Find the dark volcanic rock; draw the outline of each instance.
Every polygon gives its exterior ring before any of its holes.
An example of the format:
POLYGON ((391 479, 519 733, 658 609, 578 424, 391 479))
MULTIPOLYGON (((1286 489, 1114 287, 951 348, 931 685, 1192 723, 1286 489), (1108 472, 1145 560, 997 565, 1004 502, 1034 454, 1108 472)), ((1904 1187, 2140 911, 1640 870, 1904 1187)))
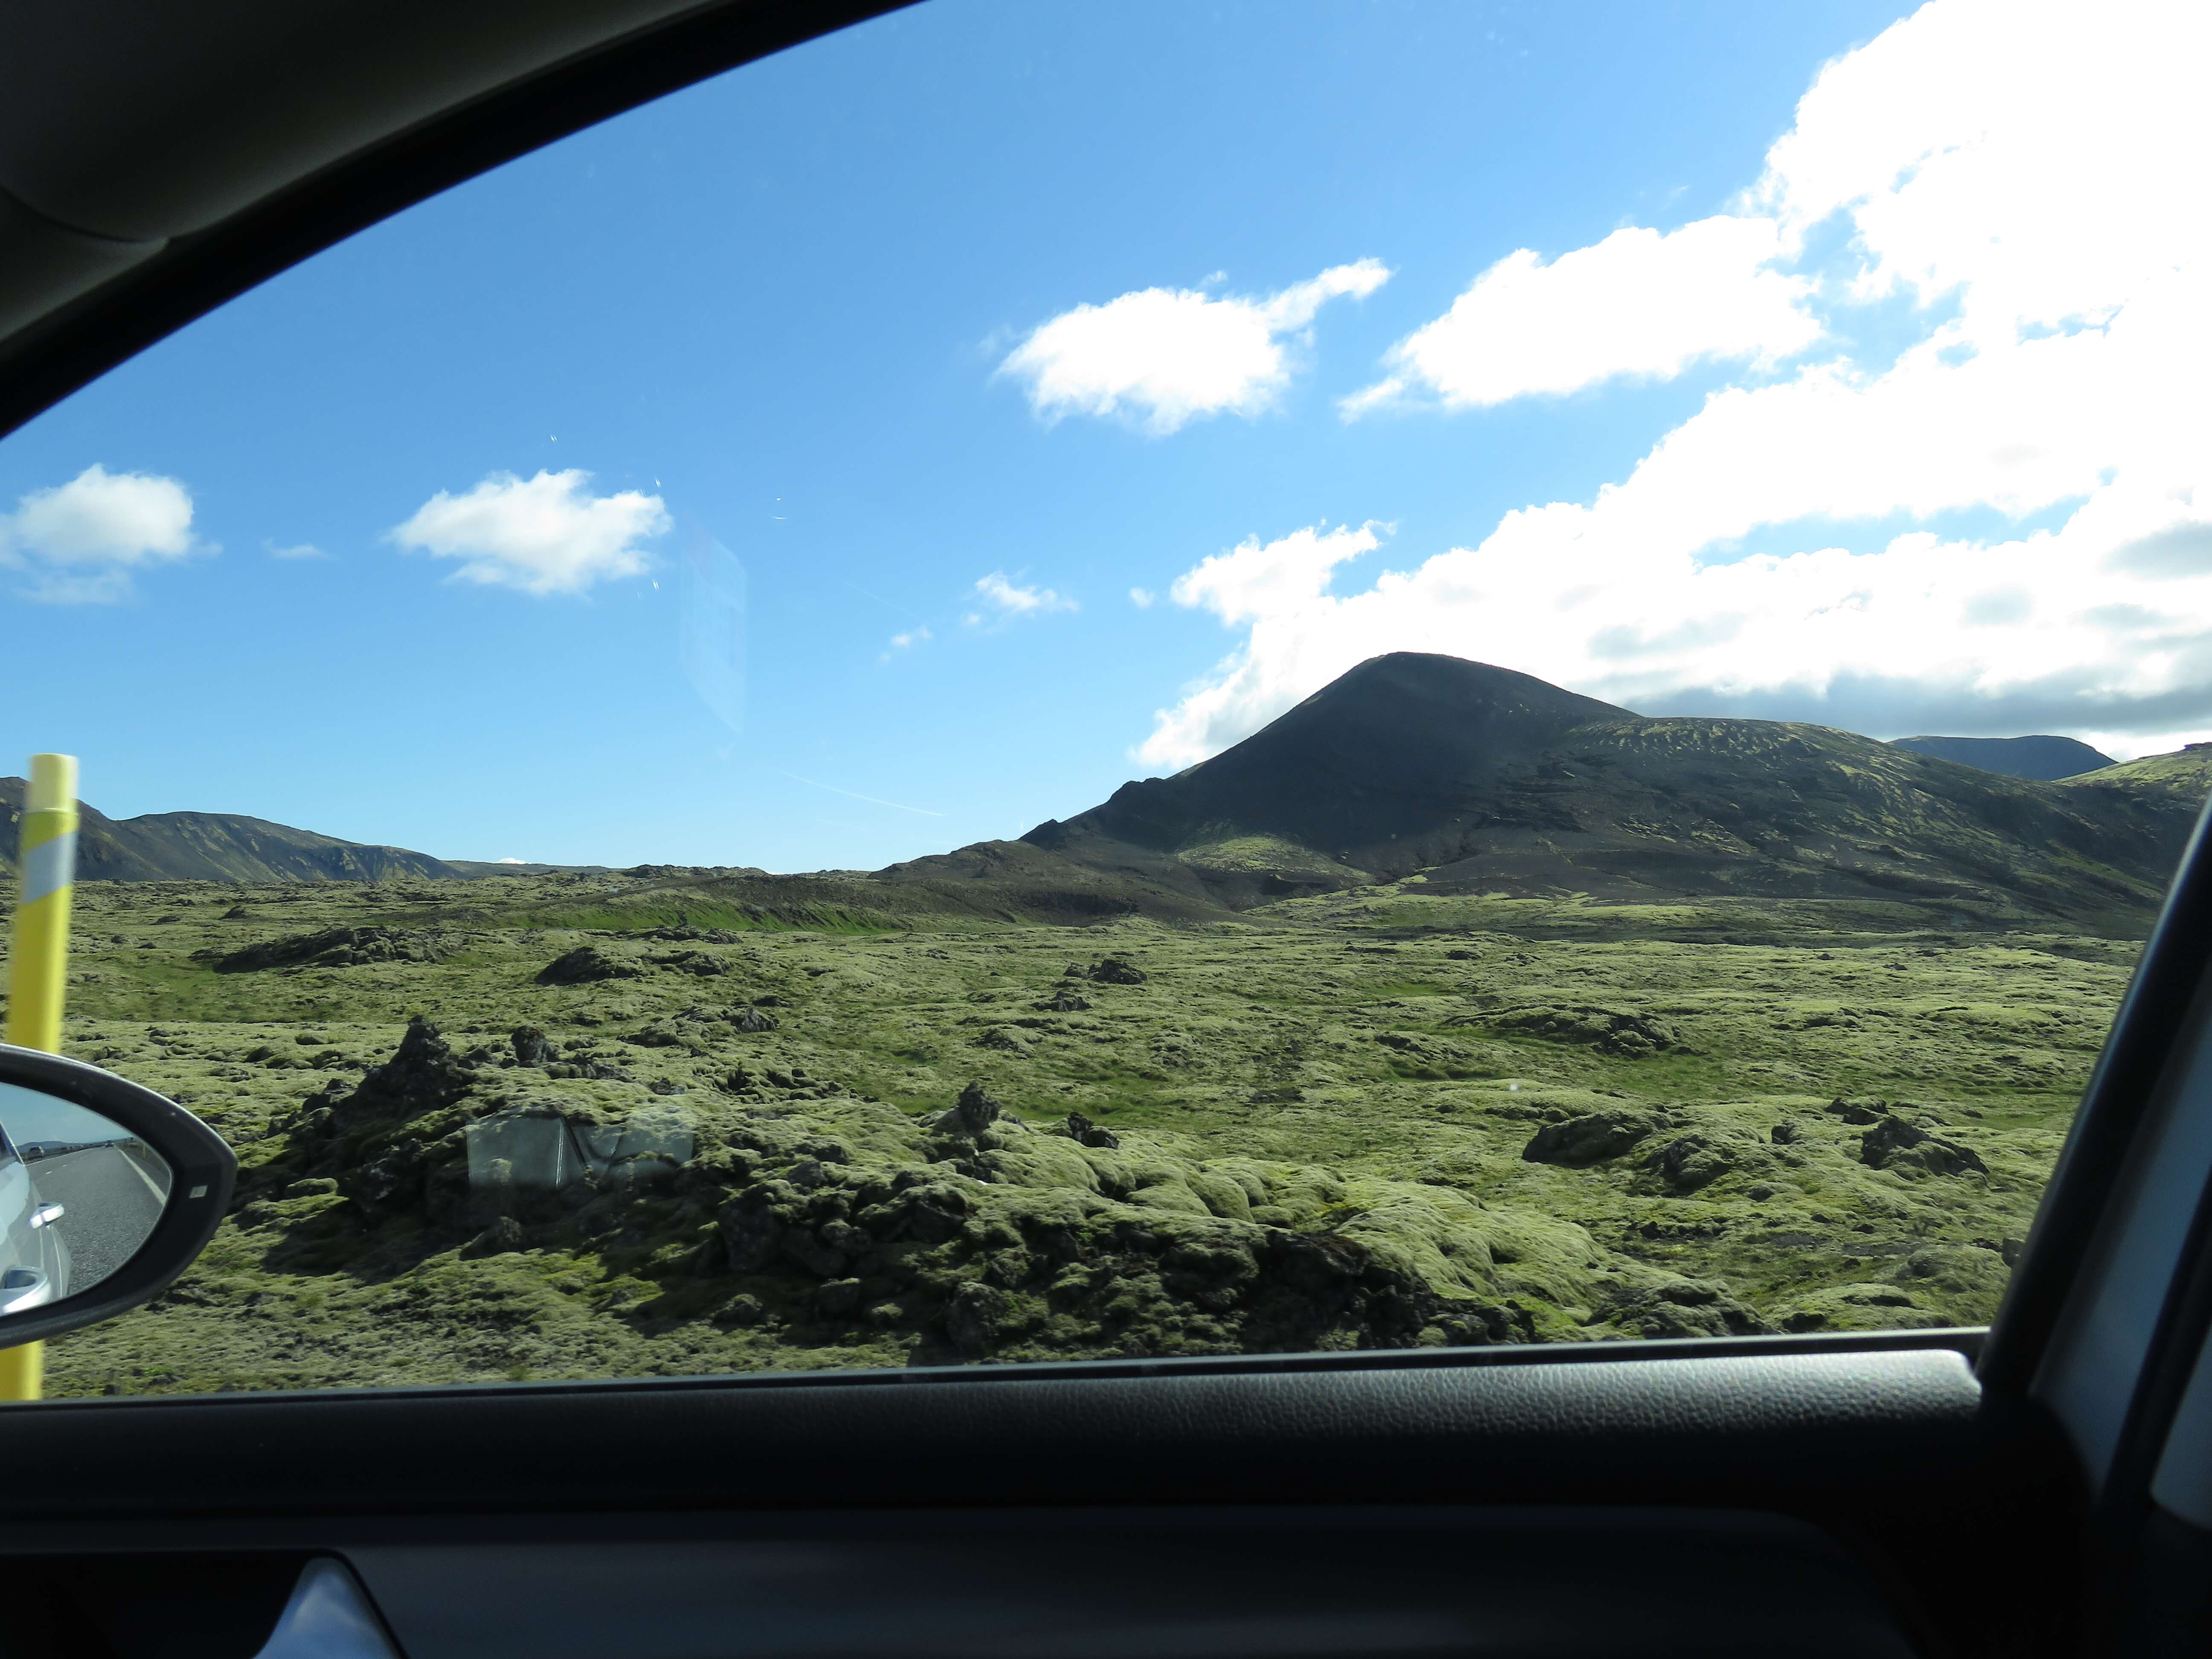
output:
POLYGON ((1687 1050, 1688 1045, 1680 1030, 1665 1022, 1638 1013, 1591 1006, 1543 1006, 1504 1011, 1491 1017, 1493 1025, 1557 1042, 1589 1045, 1610 1054, 1633 1059, 1663 1052, 1687 1050))
POLYGON ((1693 1133, 1679 1138, 1656 1151, 1646 1161, 1647 1167, 1654 1170, 1668 1188, 1680 1194, 1699 1190, 1733 1169, 1736 1161, 1735 1152, 1727 1144, 1693 1133))
POLYGON ((958 1134, 971 1138, 984 1133, 1001 1115, 1003 1106, 987 1093, 980 1081, 970 1081, 963 1089, 955 1105, 937 1121, 939 1133, 958 1134))
POLYGON ((1080 1113, 1069 1113, 1066 1123, 1066 1133, 1081 1144, 1097 1148, 1110 1150, 1118 1148, 1121 1143, 1117 1136, 1080 1113))
POLYGON ((543 985, 568 985, 645 977, 645 969, 641 964, 589 945, 577 947, 552 961, 537 976, 537 982, 543 985))
POLYGON ((1604 1310, 1616 1322, 1647 1339, 1709 1337, 1769 1334, 1771 1328, 1750 1308, 1728 1294, 1728 1287, 1719 1280, 1691 1280, 1651 1288, 1626 1289, 1614 1294, 1604 1310))
POLYGON ((982 1283, 971 1281, 961 1285, 948 1301, 942 1318, 946 1335, 961 1352, 975 1358, 987 1354, 996 1346, 1015 1309, 1012 1299, 1003 1291, 982 1283))
POLYGON ((520 1066, 541 1068, 559 1061, 560 1055, 544 1031, 533 1026, 515 1028, 511 1036, 515 1065, 520 1066))
POLYGON ((1861 1137, 1861 1159, 1867 1166, 1878 1169, 1919 1168, 1938 1175, 1958 1176, 1970 1171, 1988 1174, 1986 1164, 1972 1149, 1954 1140, 1934 1134, 1893 1115, 1884 1118, 1861 1137))
POLYGON ((1577 1116, 1542 1128, 1530 1139, 1522 1154, 1524 1161, 1572 1165, 1587 1164, 1620 1156, 1653 1132, 1656 1122, 1647 1115, 1626 1109, 1615 1109, 1577 1116))
POLYGON ((221 956, 215 963, 216 971, 224 973, 252 972, 288 966, 346 967, 382 963, 435 963, 450 952, 450 944, 441 934, 378 927, 337 928, 258 943, 221 956))
POLYGON ((392 1059, 370 1071, 352 1094, 336 1104, 336 1119, 342 1127, 369 1119, 410 1119, 448 1107, 470 1091, 476 1079, 454 1054, 435 1025, 419 1017, 411 1020, 392 1059))
POLYGON ((1109 957, 1101 960, 1088 970, 1088 977, 1095 982, 1120 985, 1138 985, 1146 982, 1146 975, 1127 962, 1116 957, 1109 957))
POLYGON ((777 1030, 777 1021, 757 1006, 744 1010, 730 1022, 737 1031, 750 1035, 757 1035, 777 1030))

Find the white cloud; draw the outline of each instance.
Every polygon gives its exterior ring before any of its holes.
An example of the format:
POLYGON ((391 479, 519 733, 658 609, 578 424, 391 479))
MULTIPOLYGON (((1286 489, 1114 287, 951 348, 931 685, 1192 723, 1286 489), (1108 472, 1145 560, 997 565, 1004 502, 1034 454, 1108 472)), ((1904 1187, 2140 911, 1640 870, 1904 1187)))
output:
MULTIPOLYGON (((1024 587, 1010 580, 1003 571, 995 571, 976 580, 973 592, 996 609, 1006 617, 1077 611, 1079 607, 1077 601, 1042 586, 1024 587)), ((971 614, 963 619, 972 626, 981 622, 981 615, 971 614)))
MULTIPOLYGON (((1342 596, 1328 589, 1347 532, 1309 531, 1234 550, 1194 567, 1173 592, 1243 634, 1231 656, 1158 722, 1143 757, 1177 766, 1231 743, 1367 655, 1428 648, 1494 661, 1647 710, 1733 712, 1808 719, 1878 732, 2079 731, 2139 753, 2212 731, 2212 416, 2200 390, 2212 380, 2212 228, 2197 210, 2199 158, 2212 151, 2212 105, 2189 84, 2212 44, 2212 9, 2104 6, 2089 28, 2078 10, 1993 0, 1940 0, 1821 72, 1734 217, 1771 226, 1737 270, 1780 276, 1826 338, 1814 360, 1779 378, 1761 359, 1787 347, 1778 313, 1735 343, 1748 368, 1594 495, 1513 510, 1475 545, 1437 550, 1342 596), (1900 350, 1855 354, 1863 302, 1893 295, 1915 337, 1900 350)), ((1662 364, 1695 334, 1659 318, 1644 346, 1559 341, 1557 366, 1528 359, 1503 380, 1495 358, 1425 371, 1410 349, 1400 369, 1442 400, 1585 382, 1592 362, 1662 364)))
POLYGON ((329 559, 334 556, 311 544, 303 544, 284 546, 276 545, 272 540, 264 540, 264 546, 270 556, 281 560, 292 561, 308 561, 329 559))
POLYGON ((928 641, 933 637, 931 630, 926 626, 920 627, 892 635, 889 642, 891 647, 897 649, 905 649, 928 641))
POLYGON ((143 473, 111 473, 96 463, 64 484, 34 491, 21 498, 14 513, 0 516, 0 561, 26 572, 30 585, 21 591, 24 597, 55 603, 108 603, 130 596, 134 572, 212 550, 195 544, 191 531, 194 507, 189 489, 177 478, 143 473))
POLYGON ((587 492, 591 474, 572 468, 555 474, 541 471, 527 481, 506 472, 493 473, 460 496, 440 491, 388 536, 398 546, 461 562, 453 580, 508 587, 535 595, 582 592, 602 581, 641 574, 649 566, 641 543, 665 532, 671 522, 659 497, 631 491, 596 497, 587 492))
POLYGON ((1565 394, 1621 377, 1670 378, 1701 359, 1748 359, 1766 362, 1799 352, 1823 332, 1802 306, 1811 282, 1771 268, 1785 249, 1780 226, 1767 217, 1716 216, 1667 233, 1628 228, 1547 264, 1531 250, 1518 250, 1484 271, 1444 315, 1413 332, 1389 352, 1390 377, 1342 400, 1346 417, 1418 394, 1431 395, 1448 408, 1482 407, 1533 394, 1565 394))
POLYGON ((1191 420, 1226 412, 1254 416, 1273 404, 1292 374, 1291 349, 1326 301, 1341 296, 1365 297, 1389 280, 1390 270, 1370 258, 1329 270, 1267 296, 1213 296, 1197 289, 1148 289, 1123 295, 1103 305, 1082 304, 1039 326, 1003 361, 998 373, 1024 382, 1032 410, 1048 422, 1073 414, 1131 417, 1157 435, 1172 433, 1191 420))
POLYGON ((1133 586, 1128 590, 1128 597, 1133 605, 1139 609, 1149 609, 1156 601, 1158 595, 1152 591, 1141 586, 1133 586))

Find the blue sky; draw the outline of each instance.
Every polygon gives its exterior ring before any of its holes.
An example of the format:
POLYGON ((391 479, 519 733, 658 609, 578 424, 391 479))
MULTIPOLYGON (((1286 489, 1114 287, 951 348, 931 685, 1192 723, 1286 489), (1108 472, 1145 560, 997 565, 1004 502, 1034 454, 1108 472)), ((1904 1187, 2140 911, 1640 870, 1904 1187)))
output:
POLYGON ((2211 721, 2191 568, 2137 609, 2144 649, 2069 645, 2128 592, 2043 596, 2196 523, 2187 461, 1991 435, 1975 455, 2048 454, 1952 487, 1851 431, 1892 432, 1869 401, 1907 372, 1973 389, 2016 356, 2056 406, 2194 245, 2124 251, 2055 298, 1960 265, 1911 192, 1960 155, 2023 167, 1997 109, 1969 138, 1875 131, 1864 113, 1990 27, 1883 4, 931 3, 746 68, 514 163, 335 248, 155 348, 0 445, 15 746, 80 755, 87 799, 114 816, 179 807, 244 813, 450 857, 866 867, 990 837, 1091 805, 1132 777, 1218 750, 1375 648, 1459 649, 1656 712, 1732 709, 1899 730, 2063 729, 2142 750, 2211 721), (741 730, 717 718, 678 660, 683 549, 712 542, 746 574, 741 730), (1206 341, 1291 294, 1273 376, 1190 415, 1188 352, 1144 334, 1140 309, 1077 311, 1162 289, 1206 341), (1820 409, 1844 459, 1808 484, 1747 445, 1740 463, 1701 463, 1708 429, 1790 430, 1770 411, 1820 409), (1959 615, 2002 623, 1932 659, 1917 635, 1892 647, 1835 619, 1960 586, 1959 615), (1749 505, 1686 528, 1676 500, 1713 495, 1720 464, 1749 505), (1300 311, 1298 285, 1364 261, 1389 272, 1300 311), (1869 44, 1778 151, 1825 64, 1869 44))

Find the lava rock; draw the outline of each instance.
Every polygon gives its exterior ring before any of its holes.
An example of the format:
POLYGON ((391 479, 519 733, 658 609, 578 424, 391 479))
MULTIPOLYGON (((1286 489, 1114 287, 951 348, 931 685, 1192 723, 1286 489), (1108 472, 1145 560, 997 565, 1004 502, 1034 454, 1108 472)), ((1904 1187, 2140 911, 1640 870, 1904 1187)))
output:
POLYGON ((1488 1017, 1492 1025, 1551 1041, 1588 1045, 1620 1058, 1638 1059, 1664 1052, 1689 1052, 1690 1045, 1681 1032, 1668 1023, 1638 1013, 1594 1006, 1543 1006, 1508 1010, 1488 1017))
POLYGON ((962 1285, 949 1299, 943 1313, 943 1325, 948 1338, 963 1353, 981 1358, 995 1346, 1015 1310, 1012 1298, 1004 1292, 985 1284, 972 1281, 962 1285))
POLYGON ((374 927, 337 928, 258 943, 216 957, 213 966, 219 973, 245 973, 291 966, 349 967, 385 963, 435 963, 450 954, 451 942, 436 933, 374 927))
POLYGON ((1066 1133, 1071 1138, 1085 1146, 1107 1150, 1119 1149, 1120 1144, 1119 1137, 1080 1113, 1070 1113, 1066 1121, 1066 1133))
POLYGON ((777 1021, 757 1007, 752 1007, 744 1010, 730 1022, 738 1032, 751 1035, 769 1032, 777 1029, 777 1021))
POLYGON ((1872 1169, 1920 1168, 1938 1175, 1958 1176, 1971 1172, 1988 1174, 1986 1164, 1970 1148, 1954 1140, 1936 1135, 1893 1115, 1883 1117, 1861 1138, 1861 1161, 1872 1169))
POLYGON ((475 1259, 495 1255, 520 1251, 524 1243, 524 1234, 520 1223, 511 1217, 501 1217, 495 1219, 479 1234, 463 1247, 460 1254, 465 1258, 475 1259))
POLYGON ((1771 1328, 1753 1310, 1729 1294, 1723 1281, 1691 1279, 1655 1287, 1638 1287, 1618 1291, 1602 1310, 1611 1320, 1647 1339, 1729 1336, 1770 1334, 1771 1328))
POLYGON ((607 952, 595 946, 583 945, 562 955, 543 969, 535 978, 540 985, 567 985, 643 978, 646 969, 635 962, 607 952))
POLYGON ((1680 1137, 1657 1150, 1646 1161, 1646 1167, 1655 1171, 1668 1188, 1678 1194, 1699 1190, 1735 1168, 1735 1152, 1726 1144, 1694 1133, 1680 1137))
POLYGON ((448 1107, 471 1091, 476 1079, 453 1054, 435 1025, 418 1016, 411 1020, 392 1059, 369 1071, 352 1094, 331 1103, 335 1124, 341 1132, 368 1120, 410 1119, 448 1107))
POLYGON ((1146 983, 1147 975, 1123 959, 1109 957, 1102 959, 1089 969, 1087 977, 1094 982, 1128 986, 1146 983))
POLYGON ((963 1089, 955 1105, 938 1121, 936 1127, 939 1133, 961 1135, 971 1139, 985 1133, 1000 1116, 1005 1109, 986 1091, 980 1081, 971 1080, 963 1089))
POLYGON ((1584 1165, 1619 1157, 1654 1132, 1656 1122, 1645 1114, 1623 1109, 1612 1109, 1573 1117, 1540 1128, 1523 1149, 1523 1161, 1567 1165, 1584 1165))
POLYGON ((765 1317, 765 1309, 759 1298, 748 1293, 741 1293, 731 1298, 714 1316, 714 1323, 746 1328, 760 1324, 765 1317))

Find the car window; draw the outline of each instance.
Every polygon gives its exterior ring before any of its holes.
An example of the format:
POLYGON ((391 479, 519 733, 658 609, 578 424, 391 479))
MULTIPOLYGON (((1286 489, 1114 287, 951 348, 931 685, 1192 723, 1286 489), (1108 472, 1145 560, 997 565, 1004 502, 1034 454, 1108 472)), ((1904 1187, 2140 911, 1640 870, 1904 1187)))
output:
POLYGON ((187 1103, 240 1150, 236 1206, 198 1266, 150 1306, 52 1345, 51 1395, 232 1390, 1950 1327, 1990 1319, 2212 769, 2203 216, 2202 9, 2146 5, 2078 15, 1977 3, 1065 5, 939 0, 756 64, 561 143, 366 231, 157 345, 0 444, 0 528, 18 747, 78 755, 85 799, 65 1047, 187 1103))

